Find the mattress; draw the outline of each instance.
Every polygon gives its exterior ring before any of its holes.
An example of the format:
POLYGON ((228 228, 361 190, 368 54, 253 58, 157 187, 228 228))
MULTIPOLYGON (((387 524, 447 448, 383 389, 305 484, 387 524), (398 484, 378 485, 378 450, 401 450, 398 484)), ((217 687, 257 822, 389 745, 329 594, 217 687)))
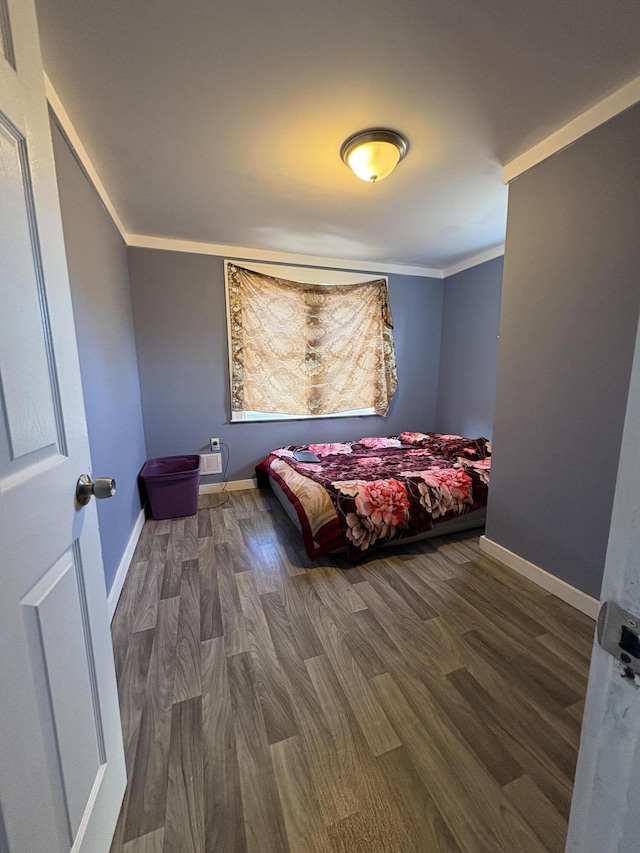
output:
POLYGON ((483 437, 475 439, 443 434, 405 432, 395 436, 374 437, 345 442, 289 446, 275 449, 256 469, 260 486, 270 484, 288 515, 301 532, 307 553, 313 560, 331 551, 345 549, 350 560, 357 561, 382 547, 481 526, 485 519, 491 460, 491 443, 483 437), (293 456, 300 449, 317 454, 318 462, 298 462, 293 456))

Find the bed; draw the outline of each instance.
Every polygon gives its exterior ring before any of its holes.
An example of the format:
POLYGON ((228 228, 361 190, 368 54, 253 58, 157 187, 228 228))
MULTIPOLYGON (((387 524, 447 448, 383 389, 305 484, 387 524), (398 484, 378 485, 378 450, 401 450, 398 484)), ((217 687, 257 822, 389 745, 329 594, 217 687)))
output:
POLYGON ((289 517, 301 532, 308 556, 313 560, 336 549, 345 549, 349 559, 356 563, 385 545, 411 541, 484 525, 491 464, 491 442, 482 437, 475 439, 435 433, 404 432, 394 436, 364 438, 354 441, 288 446, 276 449, 256 467, 259 488, 271 486, 289 517), (303 449, 316 455, 320 462, 300 462, 293 455, 303 449))

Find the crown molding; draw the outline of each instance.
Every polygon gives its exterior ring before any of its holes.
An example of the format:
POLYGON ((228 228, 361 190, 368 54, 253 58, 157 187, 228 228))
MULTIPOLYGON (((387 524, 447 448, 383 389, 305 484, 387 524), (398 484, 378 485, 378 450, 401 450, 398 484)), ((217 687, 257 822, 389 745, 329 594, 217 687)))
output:
POLYGON ((504 166, 503 173, 503 183, 508 183, 537 164, 570 145, 592 130, 633 106, 640 101, 640 77, 637 77, 608 96, 504 166))
POLYGON ((44 71, 44 77, 46 96, 52 111, 61 130, 82 168, 93 185, 125 243, 128 244, 128 234, 85 147, 82 142, 48 75, 44 71))
POLYGON ((468 257, 442 270, 444 279, 448 277, 504 255, 505 251, 505 244, 503 243, 468 257))
POLYGON ((169 238, 130 234, 128 238, 128 245, 134 247, 220 256, 231 259, 260 261, 305 266, 315 266, 376 273, 410 275, 443 279, 443 270, 426 267, 383 263, 292 253, 281 251, 169 238))

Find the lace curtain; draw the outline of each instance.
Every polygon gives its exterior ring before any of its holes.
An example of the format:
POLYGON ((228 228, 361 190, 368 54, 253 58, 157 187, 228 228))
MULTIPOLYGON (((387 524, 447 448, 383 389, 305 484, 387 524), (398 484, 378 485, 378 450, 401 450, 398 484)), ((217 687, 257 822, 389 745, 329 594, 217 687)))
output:
POLYGON ((327 285, 303 284, 273 277, 228 263, 228 294, 230 311, 232 412, 252 411, 306 416, 332 414, 359 409, 373 409, 376 414, 385 415, 397 386, 392 320, 385 280, 351 285, 327 285))

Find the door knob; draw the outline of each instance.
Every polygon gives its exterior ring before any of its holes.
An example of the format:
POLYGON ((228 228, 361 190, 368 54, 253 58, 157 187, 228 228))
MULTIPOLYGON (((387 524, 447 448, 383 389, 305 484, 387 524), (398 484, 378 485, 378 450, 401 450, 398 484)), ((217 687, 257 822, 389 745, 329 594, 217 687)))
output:
POLYGON ((88 474, 82 474, 77 481, 76 490, 76 499, 80 505, 86 505, 89 501, 92 495, 99 499, 110 498, 116 494, 116 483, 115 479, 106 477, 98 478, 93 482, 88 474))

